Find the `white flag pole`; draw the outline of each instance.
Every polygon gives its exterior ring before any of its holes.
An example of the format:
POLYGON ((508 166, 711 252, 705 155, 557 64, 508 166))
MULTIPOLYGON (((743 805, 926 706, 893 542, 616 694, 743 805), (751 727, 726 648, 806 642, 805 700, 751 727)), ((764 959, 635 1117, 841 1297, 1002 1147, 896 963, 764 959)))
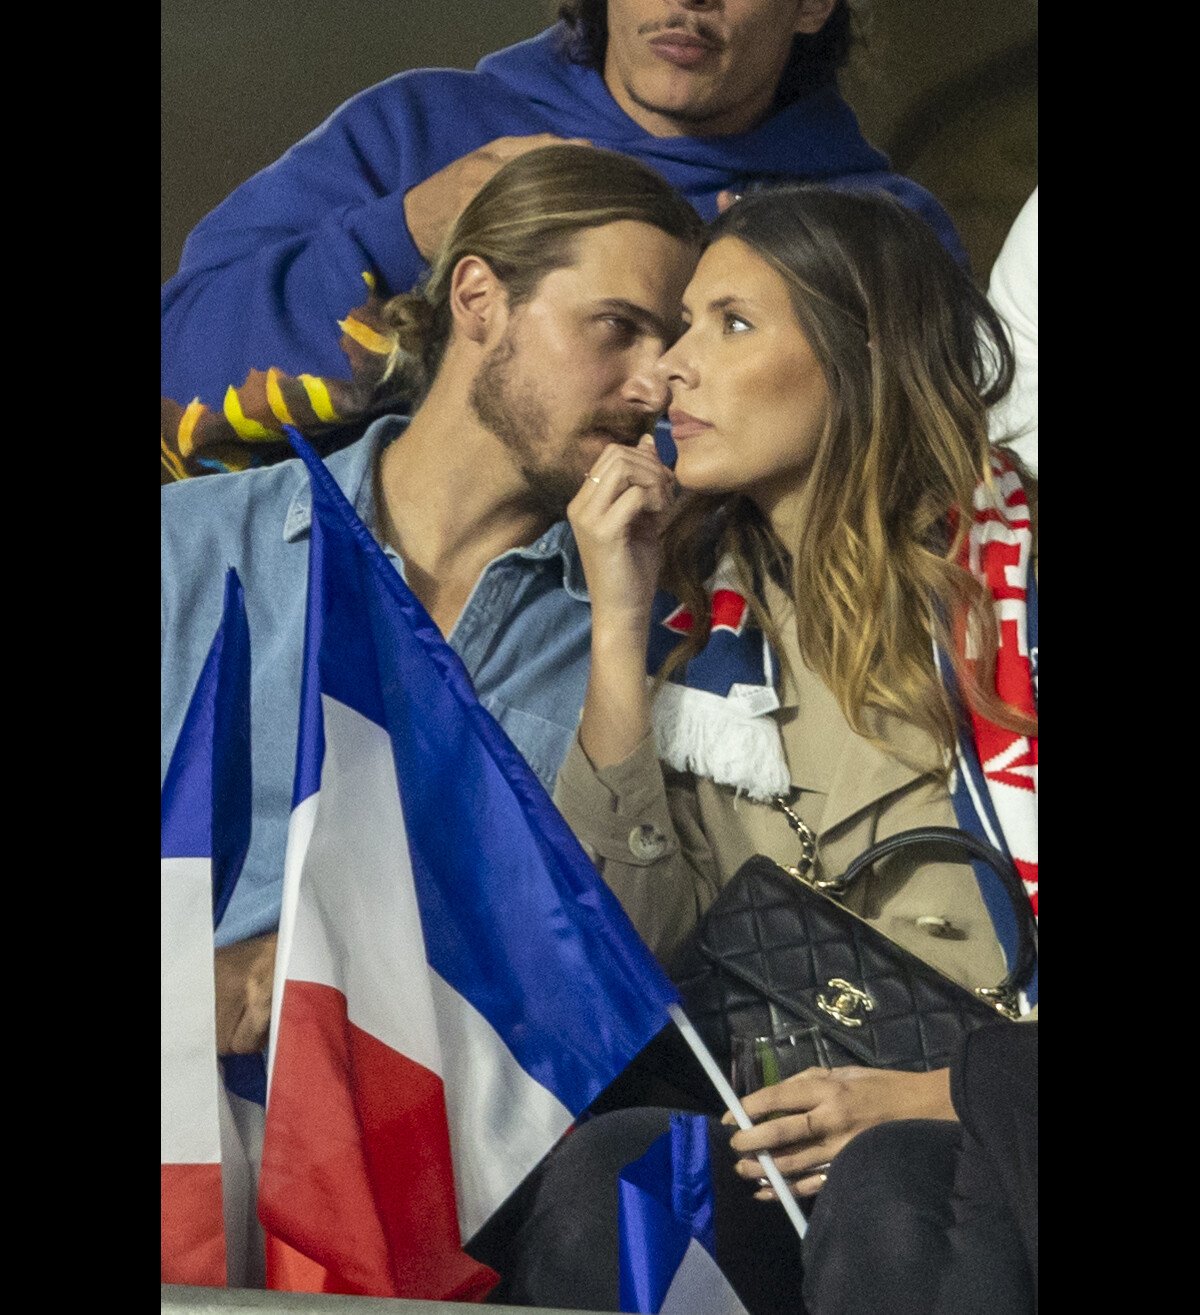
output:
MULTIPOLYGON (((735 1093, 705 1044, 680 1007, 670 1003, 668 1012, 699 1061, 741 1129, 749 1129, 754 1126, 735 1093)), ((792 1193, 786 1184, 772 1157, 765 1151, 757 1155, 758 1161, 801 1240, 805 1237, 808 1225, 792 1193)))

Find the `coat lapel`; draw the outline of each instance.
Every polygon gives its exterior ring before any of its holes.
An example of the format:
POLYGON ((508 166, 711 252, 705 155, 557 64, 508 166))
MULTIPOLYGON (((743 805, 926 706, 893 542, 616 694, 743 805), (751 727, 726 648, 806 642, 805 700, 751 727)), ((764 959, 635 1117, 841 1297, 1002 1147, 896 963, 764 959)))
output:
POLYGON ((880 720, 889 747, 887 751, 861 736, 847 734, 832 776, 818 834, 819 839, 853 821, 865 810, 934 770, 933 753, 928 736, 918 729, 895 718, 881 716, 880 720))

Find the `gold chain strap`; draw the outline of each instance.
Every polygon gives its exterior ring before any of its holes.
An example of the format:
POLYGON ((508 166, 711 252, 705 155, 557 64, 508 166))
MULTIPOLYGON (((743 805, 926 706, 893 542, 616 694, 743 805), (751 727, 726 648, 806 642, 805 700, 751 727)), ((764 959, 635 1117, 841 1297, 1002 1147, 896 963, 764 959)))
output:
POLYGON ((810 883, 816 859, 816 837, 814 832, 786 803, 782 795, 774 797, 773 802, 785 816, 798 837, 800 844, 800 861, 794 866, 780 865, 793 876, 810 883))
POLYGON ((817 840, 814 832, 785 801, 784 796, 774 796, 773 802, 785 816, 799 839, 801 852, 799 861, 795 866, 779 865, 790 874, 816 889, 836 894, 842 892, 843 884, 838 878, 824 879, 814 876, 817 854, 817 840))

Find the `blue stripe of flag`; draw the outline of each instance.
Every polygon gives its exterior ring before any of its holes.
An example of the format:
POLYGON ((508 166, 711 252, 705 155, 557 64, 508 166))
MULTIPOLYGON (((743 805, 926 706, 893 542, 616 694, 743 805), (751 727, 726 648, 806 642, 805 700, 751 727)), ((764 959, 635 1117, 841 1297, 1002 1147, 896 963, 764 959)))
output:
POLYGON ((665 1007, 679 997, 527 764, 474 694, 468 673, 308 444, 290 428, 291 443, 308 467, 313 488, 309 594, 296 802, 318 789, 322 756, 320 694, 331 695, 388 731, 393 749, 429 963, 489 1021, 524 1069, 577 1115, 669 1020, 665 1007))
POLYGON ((222 617, 195 688, 168 767, 161 794, 161 853, 163 858, 211 858, 213 877, 213 927, 219 924, 233 892, 248 849, 251 822, 250 699, 250 642, 242 586, 235 570, 229 569, 226 576, 222 617))
POLYGON ((651 1315, 659 1311, 693 1237, 715 1259, 715 1214, 706 1116, 680 1113, 671 1116, 670 1126, 639 1159, 627 1166, 618 1177, 618 1236, 620 1311, 651 1315))

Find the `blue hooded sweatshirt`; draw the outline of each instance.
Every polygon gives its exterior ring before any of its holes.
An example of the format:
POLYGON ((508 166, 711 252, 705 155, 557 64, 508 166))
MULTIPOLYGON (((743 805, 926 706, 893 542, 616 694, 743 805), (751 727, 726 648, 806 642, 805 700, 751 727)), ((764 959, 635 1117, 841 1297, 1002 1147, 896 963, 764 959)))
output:
POLYGON ((197 225, 185 243, 179 270, 162 288, 161 394, 184 405, 195 397, 219 411, 228 386, 241 384, 251 368, 338 377, 347 371, 337 321, 365 300, 364 272, 372 273, 383 296, 410 290, 427 269, 405 223, 405 192, 458 158, 500 136, 548 133, 581 138, 641 159, 673 184, 707 221, 716 216, 716 194, 783 180, 815 180, 886 189, 926 219, 950 252, 965 264, 966 256, 947 214, 925 189, 889 171, 887 158, 864 140, 854 114, 832 83, 784 108, 747 133, 715 137, 653 137, 620 110, 599 72, 567 61, 554 30, 485 57, 473 72, 432 68, 402 73, 356 95, 280 159, 248 180, 197 225))

